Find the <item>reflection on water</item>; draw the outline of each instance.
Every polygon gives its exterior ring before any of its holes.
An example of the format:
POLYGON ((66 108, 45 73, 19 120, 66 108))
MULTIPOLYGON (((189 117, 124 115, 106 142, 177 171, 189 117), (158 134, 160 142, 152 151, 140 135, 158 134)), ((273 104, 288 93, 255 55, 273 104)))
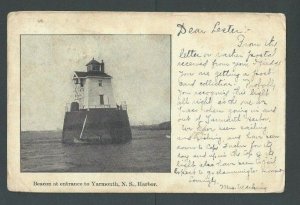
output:
POLYGON ((170 172, 170 146, 171 139, 165 136, 170 135, 170 130, 138 130, 132 129, 133 140, 127 144, 111 145, 95 145, 81 144, 67 145, 61 143, 61 131, 32 132, 21 132, 21 171, 24 172, 170 172))

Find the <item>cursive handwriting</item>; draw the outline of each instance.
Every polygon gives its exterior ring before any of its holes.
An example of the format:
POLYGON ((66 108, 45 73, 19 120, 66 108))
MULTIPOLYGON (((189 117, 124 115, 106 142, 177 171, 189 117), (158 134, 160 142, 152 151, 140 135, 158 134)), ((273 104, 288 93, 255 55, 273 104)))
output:
POLYGON ((262 177, 271 174, 281 173, 285 170, 278 165, 279 155, 277 149, 283 136, 279 135, 274 126, 278 112, 277 92, 278 86, 278 70, 283 60, 279 53, 280 45, 275 34, 271 34, 266 37, 255 38, 249 37, 249 33, 255 30, 239 25, 217 21, 210 26, 200 27, 188 25, 184 23, 177 24, 177 38, 184 41, 183 35, 210 35, 209 42, 199 40, 195 37, 197 43, 189 43, 190 46, 183 46, 178 48, 175 66, 177 75, 176 96, 177 125, 179 129, 176 139, 176 155, 173 173, 186 178, 189 183, 199 183, 204 184, 208 187, 215 187, 221 190, 258 190, 267 191, 268 186, 258 180, 253 181, 257 175, 262 177), (223 178, 229 176, 232 181, 224 181, 223 178), (222 38, 227 38, 229 43, 223 43, 222 38), (239 183, 240 179, 244 183, 239 183))

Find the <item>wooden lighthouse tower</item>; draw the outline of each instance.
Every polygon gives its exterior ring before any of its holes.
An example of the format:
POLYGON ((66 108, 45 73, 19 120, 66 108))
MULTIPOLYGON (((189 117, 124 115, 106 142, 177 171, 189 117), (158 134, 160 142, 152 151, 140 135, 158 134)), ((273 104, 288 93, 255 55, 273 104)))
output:
POLYGON ((116 107, 116 103, 114 97, 111 82, 112 77, 105 73, 104 62, 99 63, 99 62, 93 59, 87 64, 86 63, 87 68, 87 72, 83 72, 77 71, 74 72, 73 79, 75 87, 75 101, 79 103, 79 107, 84 109, 95 108, 111 108, 116 107))
POLYGON ((130 125, 127 112, 127 106, 124 104, 117 105, 114 98, 112 84, 111 85, 112 78, 110 75, 106 74, 103 59, 100 63, 93 58, 91 61, 86 64, 87 67, 85 72, 81 71, 75 71, 73 75, 74 89, 74 100, 66 110, 63 129, 63 143, 99 143, 103 144, 108 143, 120 143, 128 141, 132 139, 130 125))

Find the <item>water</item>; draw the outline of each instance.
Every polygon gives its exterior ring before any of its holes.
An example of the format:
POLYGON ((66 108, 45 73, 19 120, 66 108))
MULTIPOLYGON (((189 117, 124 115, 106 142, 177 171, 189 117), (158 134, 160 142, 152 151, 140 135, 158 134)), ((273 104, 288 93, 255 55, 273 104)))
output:
POLYGON ((139 130, 133 129, 132 132, 133 137, 132 141, 126 144, 110 145, 96 145, 80 144, 66 145, 61 142, 61 131, 29 132, 21 132, 21 171, 24 172, 170 172, 170 152, 171 140, 165 136, 170 134, 170 130, 139 130))

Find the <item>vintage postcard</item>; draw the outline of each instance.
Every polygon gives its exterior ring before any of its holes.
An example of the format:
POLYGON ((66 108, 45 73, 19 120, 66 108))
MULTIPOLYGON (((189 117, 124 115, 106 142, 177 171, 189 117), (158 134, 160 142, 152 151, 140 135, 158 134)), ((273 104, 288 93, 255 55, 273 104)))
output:
POLYGON ((8 15, 8 185, 9 191, 37 192, 162 193, 260 193, 283 192, 285 183, 285 83, 286 31, 284 14, 270 13, 149 13, 127 12, 13 12, 8 15))

